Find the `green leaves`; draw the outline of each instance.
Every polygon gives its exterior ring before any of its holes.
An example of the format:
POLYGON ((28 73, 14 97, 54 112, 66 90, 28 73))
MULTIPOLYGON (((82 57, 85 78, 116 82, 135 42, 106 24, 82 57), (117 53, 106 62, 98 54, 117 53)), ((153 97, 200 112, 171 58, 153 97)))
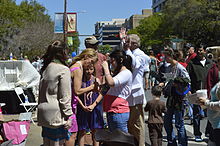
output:
POLYGON ((98 51, 103 54, 110 53, 112 51, 112 47, 111 49, 110 45, 99 45, 98 47, 98 51))
POLYGON ((217 30, 217 23, 216 19, 218 16, 220 11, 219 6, 220 2, 219 1, 197 0, 186 0, 182 1, 178 0, 180 1, 169 1, 165 8, 164 12, 166 15, 165 19, 167 20, 167 25, 169 24, 175 35, 186 40, 191 43, 198 45, 202 43, 205 44, 210 45, 214 44, 216 45, 218 44, 218 40, 215 35, 216 35, 217 31, 219 34, 219 30, 217 30))
MULTIPOLYGON (((63 34, 54 34, 54 23, 49 16, 45 7, 41 5, 35 0, 25 0, 20 3, 20 5, 16 5, 15 0, 0 0, 0 50, 1 48, 0 56, 9 56, 10 51, 20 59, 20 54, 27 55, 31 60, 35 55, 41 56, 44 52, 48 45, 55 40, 59 39, 62 40, 63 38, 63 34)), ((77 33, 73 39, 74 45, 69 50, 76 50, 79 46, 79 41, 77 33)))
POLYGON ((143 48, 147 48, 148 46, 159 45, 157 44, 162 45, 163 43, 164 38, 165 40, 166 35, 164 35, 164 32, 167 30, 163 30, 163 26, 162 26, 164 19, 164 18, 163 14, 159 13, 155 13, 155 14, 144 19, 140 21, 140 25, 136 28, 132 30, 129 31, 128 34, 131 33, 135 33, 139 35, 141 39, 141 47, 143 48))
POLYGON ((129 33, 134 33, 138 34, 141 38, 141 42, 142 48, 147 48, 148 46, 152 46, 156 45, 163 46, 168 45, 170 40, 173 38, 177 38, 185 40, 190 43, 197 45, 201 44, 201 43, 205 44, 209 46, 216 45, 220 44, 220 0, 211 0, 213 1, 207 0, 168 0, 162 12, 160 13, 154 13, 153 15, 142 20, 137 28, 129 31, 129 33))

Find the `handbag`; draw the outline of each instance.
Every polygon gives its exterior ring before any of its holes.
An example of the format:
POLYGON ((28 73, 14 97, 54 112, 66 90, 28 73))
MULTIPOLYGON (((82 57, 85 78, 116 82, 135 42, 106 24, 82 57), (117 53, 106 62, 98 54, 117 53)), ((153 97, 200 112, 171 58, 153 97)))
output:
POLYGON ((165 98, 173 96, 172 95, 172 89, 174 82, 174 80, 170 80, 165 86, 163 89, 163 93, 165 98))
POLYGON ((30 129, 30 121, 10 121, 12 122, 3 123, 3 131, 4 135, 7 140, 13 140, 12 143, 13 144, 19 144, 21 143, 27 138, 29 129, 30 129))
POLYGON ((172 95, 172 90, 174 83, 174 79, 176 78, 177 74, 177 66, 175 66, 172 74, 172 79, 170 79, 163 89, 163 93, 165 98, 173 96, 172 95))

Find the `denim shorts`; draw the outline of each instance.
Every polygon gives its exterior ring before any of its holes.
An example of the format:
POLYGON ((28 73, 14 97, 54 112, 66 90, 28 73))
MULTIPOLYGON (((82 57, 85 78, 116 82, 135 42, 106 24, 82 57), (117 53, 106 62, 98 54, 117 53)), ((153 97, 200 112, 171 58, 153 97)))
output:
POLYGON ((128 133, 128 122, 130 113, 129 112, 125 113, 116 113, 110 112, 108 113, 107 114, 107 120, 109 128, 110 131, 114 131, 114 130, 118 129, 124 132, 128 133))

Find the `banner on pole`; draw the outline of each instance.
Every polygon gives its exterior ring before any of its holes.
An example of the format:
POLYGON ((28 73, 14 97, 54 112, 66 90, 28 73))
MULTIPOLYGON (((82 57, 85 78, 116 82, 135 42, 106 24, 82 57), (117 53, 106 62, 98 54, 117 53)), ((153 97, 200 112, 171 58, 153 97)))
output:
MULTIPOLYGON (((67 33, 72 33, 76 32, 76 28, 77 24, 76 25, 77 20, 76 13, 67 13, 67 19, 66 23, 67 27, 67 33)), ((55 19, 54 32, 57 33, 64 33, 64 13, 55 13, 55 19)))
POLYGON ((67 13, 67 33, 71 33, 76 32, 76 26, 77 18, 76 20, 77 16, 76 18, 76 13, 67 13))
POLYGON ((55 13, 55 17, 54 32, 57 33, 63 33, 64 31, 64 20, 63 13, 55 13))
POLYGON ((73 37, 67 37, 68 42, 68 46, 73 46, 73 37))

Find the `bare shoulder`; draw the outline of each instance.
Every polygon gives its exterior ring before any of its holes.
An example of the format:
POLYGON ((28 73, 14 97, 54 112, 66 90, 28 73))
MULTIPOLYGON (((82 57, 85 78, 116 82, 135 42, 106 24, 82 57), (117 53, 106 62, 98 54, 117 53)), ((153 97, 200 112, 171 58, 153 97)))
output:
POLYGON ((74 63, 74 64, 70 66, 70 69, 78 67, 80 67, 80 64, 78 63, 74 63))

